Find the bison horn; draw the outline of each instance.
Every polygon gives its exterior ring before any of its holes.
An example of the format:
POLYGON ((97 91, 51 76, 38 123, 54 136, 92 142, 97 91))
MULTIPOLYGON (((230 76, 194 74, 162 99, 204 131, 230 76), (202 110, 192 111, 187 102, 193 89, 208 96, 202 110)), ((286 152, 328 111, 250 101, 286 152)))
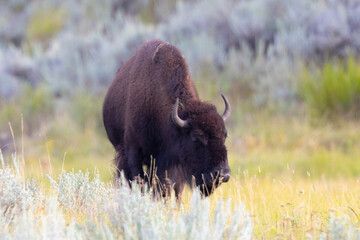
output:
POLYGON ((231 107, 228 100, 227 99, 222 93, 221 95, 224 101, 225 105, 225 110, 222 116, 223 120, 225 121, 230 117, 231 113, 231 107))
POLYGON ((179 117, 178 112, 179 99, 177 98, 174 107, 173 105, 172 115, 172 119, 175 125, 176 125, 181 128, 185 128, 188 127, 188 121, 184 120, 183 120, 179 117))

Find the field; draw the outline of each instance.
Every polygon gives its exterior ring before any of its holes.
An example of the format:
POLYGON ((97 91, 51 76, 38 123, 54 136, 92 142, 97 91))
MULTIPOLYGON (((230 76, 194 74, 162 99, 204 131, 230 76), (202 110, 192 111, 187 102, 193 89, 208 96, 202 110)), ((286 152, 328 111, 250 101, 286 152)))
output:
MULTIPOLYGON (((272 116, 268 113, 261 112, 247 117, 240 123, 230 123, 232 130, 228 142, 230 166, 232 170, 231 181, 223 185, 210 197, 203 204, 209 204, 208 211, 204 210, 206 217, 199 224, 204 226, 194 226, 193 230, 212 235, 211 229, 203 230, 209 225, 214 224, 213 215, 217 213, 219 203, 225 209, 227 201, 231 200, 231 209, 229 215, 224 218, 227 223, 223 227, 224 235, 219 232, 220 239, 228 236, 224 233, 233 227, 230 222, 237 212, 232 210, 244 205, 245 209, 242 214, 247 214, 252 227, 241 226, 237 234, 252 230, 249 234, 254 239, 357 239, 359 224, 360 208, 359 201, 360 184, 358 164, 354 161, 360 157, 359 145, 360 127, 357 123, 336 123, 315 125, 300 117, 292 117, 272 116)), ((105 221, 104 226, 97 225, 98 229, 90 229, 87 221, 94 221, 99 224, 88 212, 96 203, 114 201, 110 193, 102 197, 110 199, 99 199, 92 195, 103 188, 111 192, 113 188, 111 160, 113 156, 113 152, 104 138, 106 154, 101 153, 93 160, 85 154, 84 159, 67 159, 72 153, 76 156, 90 147, 93 143, 83 142, 82 146, 75 149, 70 148, 63 158, 56 159, 54 146, 50 147, 49 142, 61 141, 56 139, 49 139, 41 144, 43 161, 32 161, 31 145, 24 148, 24 164, 19 157, 20 171, 20 183, 24 183, 25 178, 37 181, 40 198, 33 201, 43 206, 31 213, 31 217, 43 222, 48 207, 47 202, 57 198, 60 203, 52 210, 61 216, 64 231, 56 232, 61 236, 75 233, 83 237, 96 232, 102 238, 125 236, 123 232, 119 231, 118 226, 99 213, 107 210, 97 209, 95 215, 105 221), (69 228, 75 224, 82 226, 78 232, 69 228), (88 179, 79 173, 79 169, 84 173, 88 172, 88 179), (61 183, 65 193, 59 193, 61 183), (59 186, 55 188, 53 181, 57 181, 59 186), (62 194, 70 195, 67 200, 62 194), (105 231, 103 227, 110 228, 105 231), (51 176, 51 182, 47 176, 51 176)), ((156 206, 157 211, 166 211, 165 217, 190 214, 193 210, 193 193, 188 187, 184 193, 182 205, 178 206, 175 202, 153 203, 150 196, 145 195, 144 199, 134 204, 140 206, 144 204, 143 208, 156 206)), ((82 129, 77 135, 83 135, 84 140, 96 134, 82 129)), ((49 226, 42 226, 34 230, 47 235, 49 226)), ((14 234, 11 222, 6 222, 5 229, 14 234)), ((165 240, 166 236, 154 231, 154 235, 165 240)), ((6 195, 2 191, 2 203, 6 205, 6 195)), ((16 142, 18 150, 22 148, 20 139, 16 142)), ((12 162, 12 157, 7 157, 5 161, 12 162)), ((146 224, 140 226, 149 232, 146 224)), ((177 231, 186 231, 177 225, 177 231)), ((135 216, 131 215, 132 221, 138 221, 135 216)), ((187 237, 196 236, 187 232, 187 237)), ((89 155, 96 155, 96 151, 92 151, 89 155)), ((120 195, 126 200, 126 195, 120 195)), ((15 209, 10 214, 16 214, 15 209)), ((147 221, 160 221, 155 219, 147 221)), ((12 206, 22 207, 16 204, 12 206)), ((146 209, 138 209, 146 212, 146 209)))
POLYGON ((360 239, 360 41, 360 5, 358 0, 321 1, 315 0, 181 0, 103 0, 100 5, 98 0, 7 0, 0 3, 0 239, 276 239, 360 239), (106 91, 119 67, 136 52, 143 42, 154 38, 161 39, 177 46, 186 59, 201 100, 213 103, 220 114, 224 108, 220 93, 225 94, 232 105, 232 116, 226 123, 228 133, 227 145, 229 163, 232 173, 229 183, 221 185, 209 198, 202 198, 197 190, 186 187, 181 205, 174 198, 155 200, 152 191, 140 191, 144 186, 134 186, 131 191, 123 180, 115 181, 113 160, 116 153, 107 139, 102 120, 102 104, 106 91))

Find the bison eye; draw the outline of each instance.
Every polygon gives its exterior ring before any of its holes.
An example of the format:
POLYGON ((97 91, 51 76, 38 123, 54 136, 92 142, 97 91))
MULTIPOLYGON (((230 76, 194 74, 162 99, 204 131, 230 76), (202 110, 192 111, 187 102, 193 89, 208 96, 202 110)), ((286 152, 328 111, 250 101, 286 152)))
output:
POLYGON ((207 137, 202 134, 201 134, 198 132, 192 132, 191 135, 192 141, 195 143, 199 143, 205 146, 208 144, 208 140, 207 137))
POLYGON ((208 139, 206 137, 202 137, 197 139, 199 140, 197 141, 201 142, 202 145, 207 146, 208 142, 208 139))

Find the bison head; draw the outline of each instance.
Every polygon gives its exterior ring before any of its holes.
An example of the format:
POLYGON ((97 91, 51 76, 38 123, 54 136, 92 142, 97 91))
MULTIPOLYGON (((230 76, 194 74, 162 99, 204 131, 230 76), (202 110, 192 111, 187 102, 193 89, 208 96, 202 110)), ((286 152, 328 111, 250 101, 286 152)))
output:
POLYGON ((202 193, 206 196, 210 195, 221 183, 229 180, 231 171, 228 165, 227 152, 225 145, 225 140, 227 136, 227 132, 224 123, 230 115, 231 111, 230 104, 224 95, 222 95, 225 105, 225 110, 223 115, 219 115, 214 106, 210 104, 200 102, 195 100, 186 102, 186 106, 182 106, 179 110, 179 100, 177 99, 172 111, 172 119, 175 125, 180 129, 181 133, 178 145, 180 148, 180 152, 179 156, 182 166, 186 166, 185 176, 189 184, 198 186, 202 193))

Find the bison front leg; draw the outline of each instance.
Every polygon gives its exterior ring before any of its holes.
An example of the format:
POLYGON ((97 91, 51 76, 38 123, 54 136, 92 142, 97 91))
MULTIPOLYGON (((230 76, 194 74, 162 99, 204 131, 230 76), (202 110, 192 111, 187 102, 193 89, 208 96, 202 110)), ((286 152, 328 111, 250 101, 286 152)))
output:
POLYGON ((160 171, 158 176, 161 183, 156 190, 160 190, 160 195, 166 199, 170 198, 172 194, 172 191, 174 191, 178 203, 181 203, 181 196, 185 185, 185 181, 182 181, 182 180, 177 169, 173 167, 168 170, 162 171, 160 171))
POLYGON ((178 204, 180 204, 182 200, 182 192, 184 188, 185 184, 186 183, 180 182, 175 182, 169 178, 167 176, 164 181, 163 194, 162 196, 166 199, 170 198, 172 194, 172 190, 173 191, 175 192, 175 196, 177 200, 178 204))
POLYGON ((156 172, 151 174, 151 178, 149 182, 152 189, 154 195, 153 197, 158 200, 162 199, 160 198, 165 198, 165 200, 169 199, 170 198, 174 183, 171 179, 167 177, 167 171, 163 171, 160 166, 160 168, 156 172))

